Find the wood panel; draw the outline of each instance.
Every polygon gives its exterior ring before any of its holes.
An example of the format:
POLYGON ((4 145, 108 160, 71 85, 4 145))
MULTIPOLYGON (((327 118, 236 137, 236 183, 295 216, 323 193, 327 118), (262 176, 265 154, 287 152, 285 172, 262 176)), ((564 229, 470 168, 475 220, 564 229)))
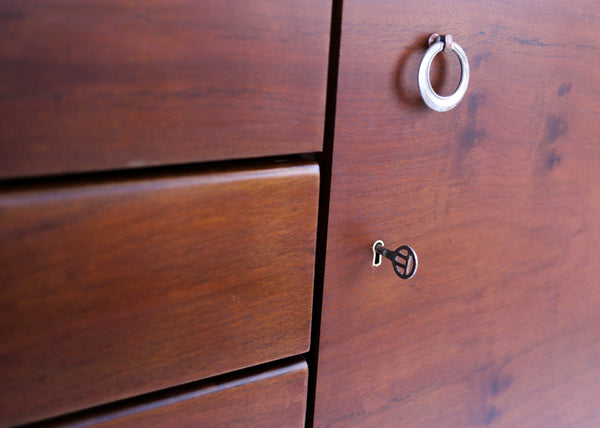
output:
POLYGON ((7 1, 0 4, 0 178, 240 158, 320 151, 322 144, 331 1, 315 0, 267 0, 235 1, 149 0, 142 3, 131 0, 94 0, 83 2, 68 0, 7 1))
POLYGON ((186 391, 169 393, 158 399, 141 400, 138 404, 126 406, 94 415, 87 415, 41 423, 46 427, 83 427, 92 426, 100 428, 121 427, 216 427, 304 427, 306 406, 308 370, 306 362, 302 361, 248 375, 221 383, 208 382, 201 386, 180 388, 186 391))
MULTIPOLYGON (((600 40, 596 30, 600 22, 600 4, 592 1, 458 1, 443 5, 433 1, 358 0, 344 3, 328 241, 317 382, 315 426, 410 426, 595 427, 600 425, 600 214, 600 79, 600 40), (450 113, 431 112, 418 97, 417 70, 431 32, 450 33, 465 50, 471 63, 471 83, 464 101, 450 113), (371 245, 379 238, 393 249, 405 243, 414 247, 419 257, 419 270, 413 280, 399 280, 388 261, 373 269, 371 245)), ((433 77, 440 91, 449 93, 458 81, 457 61, 452 54, 443 54, 433 77)))
POLYGON ((318 167, 313 164, 291 164, 278 167, 252 168, 225 173, 219 172, 7 192, 0 194, 0 332, 0 385, 0 425, 4 426, 47 417, 191 381, 304 352, 309 348, 318 192, 318 167))

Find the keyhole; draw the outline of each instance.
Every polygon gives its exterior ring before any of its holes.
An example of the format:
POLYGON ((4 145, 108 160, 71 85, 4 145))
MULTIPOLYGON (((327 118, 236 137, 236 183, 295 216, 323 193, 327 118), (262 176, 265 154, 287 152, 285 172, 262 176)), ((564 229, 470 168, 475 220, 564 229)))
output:
POLYGON ((376 251, 376 247, 379 245, 384 246, 384 242, 381 240, 377 240, 373 245, 373 267, 377 267, 381 265, 382 263, 382 256, 376 251))

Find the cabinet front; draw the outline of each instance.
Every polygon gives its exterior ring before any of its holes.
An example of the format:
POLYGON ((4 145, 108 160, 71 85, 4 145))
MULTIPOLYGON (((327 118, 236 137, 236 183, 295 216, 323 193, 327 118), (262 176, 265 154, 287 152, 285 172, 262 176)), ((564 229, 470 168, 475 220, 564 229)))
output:
MULTIPOLYGON (((460 1, 456 2, 359 0, 344 2, 343 9, 329 221, 317 378, 315 426, 597 426, 600 422, 600 280, 600 121, 599 38, 600 6, 593 1, 460 1), (432 33, 450 34, 468 58, 470 79, 466 95, 454 109, 438 113, 424 103, 417 77, 432 33), (380 267, 373 267, 373 244, 380 239, 390 251, 408 244, 418 256, 418 268, 413 278, 403 280, 384 256, 380 267)), ((435 55, 428 76, 433 92, 450 97, 464 72, 454 50, 435 55)))

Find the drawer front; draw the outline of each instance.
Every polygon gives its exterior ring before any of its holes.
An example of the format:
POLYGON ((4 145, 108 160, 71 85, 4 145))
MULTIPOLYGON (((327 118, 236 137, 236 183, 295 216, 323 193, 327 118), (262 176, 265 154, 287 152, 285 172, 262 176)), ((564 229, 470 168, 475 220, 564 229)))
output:
MULTIPOLYGON (((600 78, 599 2, 587 1, 457 1, 453 2, 358 0, 344 2, 329 221, 316 395, 315 426, 467 427, 472 426, 531 427, 600 427, 600 156, 600 78), (441 114, 427 108, 419 95, 417 74, 432 32, 451 35, 465 51, 472 67, 467 97, 453 110, 441 114), (404 244, 412 246, 418 254, 419 268, 412 280, 399 279, 387 258, 380 267, 372 267, 372 245, 380 238, 392 251, 404 244)), ((437 55, 431 75, 436 90, 447 96, 455 90, 461 72, 456 55, 448 52, 437 55)))
POLYGON ((76 186, 60 189, 5 192, 0 196, 0 308, 0 385, 0 425, 19 423, 59 414, 305 352, 309 348, 318 190, 318 166, 311 164, 294 164, 286 166, 76 186))
POLYGON ((157 427, 276 427, 304 427, 306 407, 308 370, 306 362, 302 361, 220 383, 211 383, 192 388, 184 387, 185 391, 162 394, 164 397, 153 400, 143 400, 138 404, 129 406, 124 405, 117 409, 93 415, 70 418, 42 424, 47 427, 78 427, 89 426, 101 428, 118 427, 144 428, 157 427))
POLYGON ((3 35, 0 46, 0 178, 69 172, 99 170, 320 151, 322 145, 331 2, 323 0, 260 0, 240 1, 149 0, 142 3, 130 0, 91 0, 84 3, 72 0, 7 1, 0 2, 0 27, 3 35))

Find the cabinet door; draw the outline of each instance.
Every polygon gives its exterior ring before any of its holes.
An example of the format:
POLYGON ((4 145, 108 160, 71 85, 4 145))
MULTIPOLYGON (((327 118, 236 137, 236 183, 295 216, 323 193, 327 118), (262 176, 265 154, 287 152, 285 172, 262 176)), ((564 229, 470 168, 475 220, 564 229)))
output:
MULTIPOLYGON (((506 426, 527 427, 600 425, 600 180, 600 55, 600 4, 592 1, 458 1, 454 2, 359 0, 344 2, 327 251, 316 394, 315 426, 506 426), (428 109, 420 98, 417 85, 418 65, 426 50, 428 35, 434 32, 453 35, 470 59, 471 81, 465 99, 452 111, 440 113, 428 109), (414 247, 420 259, 416 277, 403 282, 387 260, 378 268, 372 267, 372 244, 380 238, 391 250, 405 243, 414 247)), ((457 86, 460 70, 455 54, 440 53, 431 72, 434 88, 446 96, 457 86)))

